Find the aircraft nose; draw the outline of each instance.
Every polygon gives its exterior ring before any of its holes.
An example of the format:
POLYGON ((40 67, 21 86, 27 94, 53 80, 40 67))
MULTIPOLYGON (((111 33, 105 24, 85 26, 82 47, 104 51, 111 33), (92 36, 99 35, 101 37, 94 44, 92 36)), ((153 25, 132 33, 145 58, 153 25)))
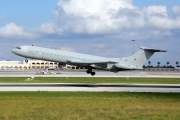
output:
POLYGON ((14 47, 11 51, 12 53, 16 53, 16 49, 14 47))

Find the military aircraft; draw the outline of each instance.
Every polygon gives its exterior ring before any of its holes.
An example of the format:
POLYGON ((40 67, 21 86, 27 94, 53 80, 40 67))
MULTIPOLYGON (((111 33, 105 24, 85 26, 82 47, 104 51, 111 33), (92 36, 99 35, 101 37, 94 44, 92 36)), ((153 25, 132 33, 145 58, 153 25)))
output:
POLYGON ((81 67, 86 67, 87 69, 87 73, 93 75, 91 76, 95 75, 95 71, 94 73, 93 69, 103 70, 107 70, 113 72, 123 71, 126 70, 139 70, 143 69, 143 66, 146 61, 156 52, 166 52, 166 50, 154 49, 144 47, 140 47, 139 51, 138 51, 133 55, 128 57, 118 58, 110 58, 97 56, 85 54, 78 53, 65 51, 52 49, 34 46, 20 46, 13 49, 11 51, 17 55, 27 58, 37 59, 42 60, 57 62, 65 64, 73 65, 81 67))

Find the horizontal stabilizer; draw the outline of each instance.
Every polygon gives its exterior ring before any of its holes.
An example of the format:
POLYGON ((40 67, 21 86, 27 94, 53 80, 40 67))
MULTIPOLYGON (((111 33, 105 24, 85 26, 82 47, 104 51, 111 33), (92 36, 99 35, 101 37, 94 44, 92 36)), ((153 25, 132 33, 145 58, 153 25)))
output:
POLYGON ((145 47, 140 47, 140 49, 149 51, 156 52, 167 52, 167 50, 155 49, 153 49, 145 47))

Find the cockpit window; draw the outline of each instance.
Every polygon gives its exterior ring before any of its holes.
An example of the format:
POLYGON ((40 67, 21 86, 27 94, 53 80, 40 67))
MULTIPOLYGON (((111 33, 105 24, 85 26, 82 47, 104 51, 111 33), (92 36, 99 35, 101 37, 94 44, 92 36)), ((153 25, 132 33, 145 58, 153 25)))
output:
POLYGON ((16 49, 21 49, 21 47, 16 47, 16 49))

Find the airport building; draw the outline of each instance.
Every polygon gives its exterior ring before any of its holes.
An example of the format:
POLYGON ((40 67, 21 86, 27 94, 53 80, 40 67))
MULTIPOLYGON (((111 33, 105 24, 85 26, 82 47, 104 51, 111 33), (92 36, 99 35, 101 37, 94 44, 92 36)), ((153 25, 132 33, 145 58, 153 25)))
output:
POLYGON ((3 69, 43 69, 47 67, 51 67, 58 68, 58 63, 54 62, 45 61, 37 60, 24 60, 23 62, 19 61, 11 61, 5 60, 7 61, 0 61, 0 68, 3 69))
MULTIPOLYGON (((23 60, 23 62, 19 61, 15 61, 3 60, 4 61, 0 61, 0 69, 3 70, 18 70, 39 69, 44 69, 48 68, 55 69, 60 69, 64 67, 70 69, 85 69, 84 67, 80 67, 71 65, 62 65, 56 62, 47 61, 39 60, 23 60)), ((175 67, 170 68, 162 67, 156 67, 148 68, 148 67, 143 69, 146 71, 172 71, 177 70, 175 71, 180 71, 179 67, 173 68, 175 67)))
MULTIPOLYGON (((35 69, 43 69, 48 68, 59 69, 63 67, 65 67, 71 69, 80 69, 79 67, 70 65, 62 65, 56 62, 47 61, 39 60, 23 60, 23 62, 19 61, 14 61, 6 60, 2 60, 4 61, 0 61, 0 69, 3 70, 7 69, 10 70, 14 70, 12 69, 18 70, 35 69)), ((81 69, 83 69, 82 67, 81 69)))
POLYGON ((19 61, 15 61, 3 60, 4 61, 0 61, 0 67, 1 71, 3 69, 10 69, 8 70, 13 69, 11 70, 15 69, 19 70, 24 69, 22 70, 27 69, 40 69, 51 68, 58 69, 64 67, 66 67, 70 69, 80 69, 80 68, 76 66, 66 65, 60 65, 59 63, 55 62, 48 61, 38 60, 23 60, 23 62, 19 61))

